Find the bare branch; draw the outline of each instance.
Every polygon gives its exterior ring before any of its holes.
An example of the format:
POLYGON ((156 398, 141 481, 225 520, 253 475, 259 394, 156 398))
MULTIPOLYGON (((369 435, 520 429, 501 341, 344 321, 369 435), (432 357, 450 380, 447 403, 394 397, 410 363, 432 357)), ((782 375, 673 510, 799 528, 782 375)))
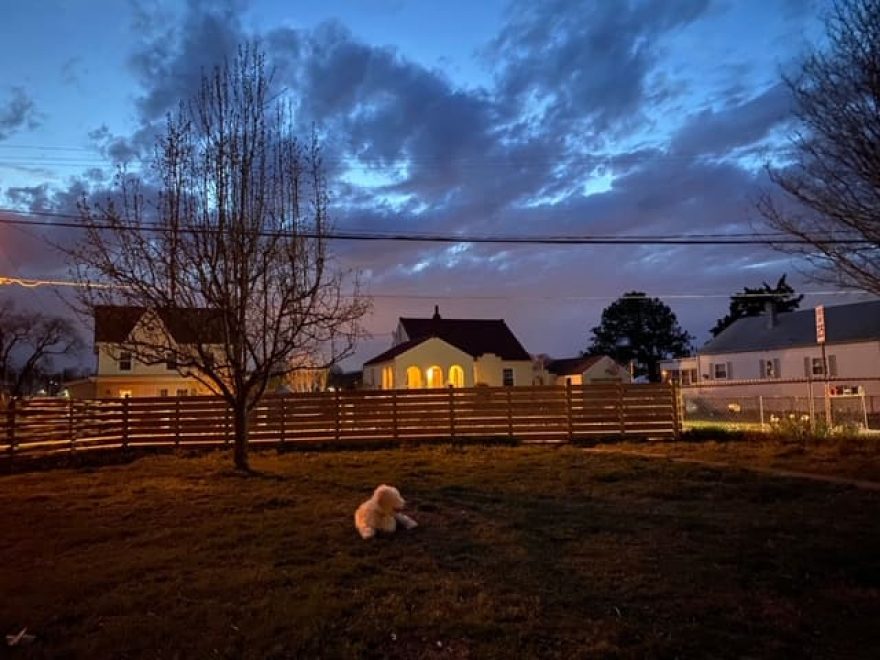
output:
POLYGON ((819 280, 880 294, 880 0, 838 0, 826 20, 828 47, 811 53, 804 61, 799 76, 785 80, 795 101, 795 114, 801 126, 792 138, 795 157, 793 164, 781 169, 767 168, 781 196, 765 195, 758 201, 758 211, 772 228, 806 241, 806 247, 784 249, 802 256, 815 267, 814 277, 819 280), (833 242, 833 238, 863 239, 868 243, 858 248, 833 242))
POLYGON ((84 201, 80 208, 87 239, 69 251, 76 278, 86 285, 83 299, 89 310, 101 305, 127 305, 147 310, 163 322, 124 345, 138 360, 152 365, 172 356, 180 372, 209 385, 229 402, 236 415, 236 463, 247 466, 247 414, 267 389, 269 380, 299 366, 304 355, 315 368, 327 367, 350 355, 363 332, 359 321, 370 305, 360 294, 357 281, 333 269, 326 238, 329 229, 327 187, 316 137, 304 144, 295 137, 290 109, 267 99, 269 85, 263 55, 252 46, 242 46, 237 57, 204 76, 198 93, 167 120, 166 132, 156 146, 152 167, 157 190, 152 193, 149 182, 120 172, 116 200, 93 208, 84 201), (211 321, 203 324, 204 317, 191 310, 210 310, 211 321), (117 285, 109 290, 87 285, 97 283, 117 285), (144 231, 148 223, 159 231, 144 231))

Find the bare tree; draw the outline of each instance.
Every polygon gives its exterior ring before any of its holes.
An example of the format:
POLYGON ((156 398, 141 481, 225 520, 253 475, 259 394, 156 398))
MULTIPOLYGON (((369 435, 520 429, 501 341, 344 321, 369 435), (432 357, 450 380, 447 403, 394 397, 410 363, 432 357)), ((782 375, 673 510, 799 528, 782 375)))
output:
POLYGON ((814 50, 805 60, 798 76, 786 80, 795 102, 795 114, 800 126, 793 138, 794 162, 781 169, 768 168, 771 178, 783 193, 782 197, 764 196, 758 203, 759 210, 772 227, 803 241, 795 250, 815 265, 817 279, 880 294, 880 0, 838 0, 826 19, 828 47, 814 50))
POLYGON ((65 318, 45 315, 34 312, 19 311, 12 302, 7 300, 0 303, 0 372, 3 378, 0 386, 3 403, 10 397, 19 397, 23 395, 27 387, 41 371, 47 368, 52 357, 56 356, 71 355, 81 348, 81 341, 72 323, 65 318))
POLYGON ((304 145, 295 136, 290 109, 270 97, 264 57, 254 46, 241 47, 236 59, 204 75, 198 94, 169 119, 152 161, 155 183, 120 172, 116 199, 94 206, 83 200, 80 210, 87 237, 70 252, 77 279, 83 284, 83 301, 90 310, 111 304, 146 310, 143 332, 124 346, 140 363, 153 364, 172 361, 180 373, 196 378, 226 399, 234 414, 234 465, 248 470, 248 414, 266 391, 269 381, 304 363, 311 368, 331 365, 351 353, 361 333, 359 321, 370 304, 360 296, 357 281, 334 268, 328 249, 328 196, 319 146, 315 135, 304 145))

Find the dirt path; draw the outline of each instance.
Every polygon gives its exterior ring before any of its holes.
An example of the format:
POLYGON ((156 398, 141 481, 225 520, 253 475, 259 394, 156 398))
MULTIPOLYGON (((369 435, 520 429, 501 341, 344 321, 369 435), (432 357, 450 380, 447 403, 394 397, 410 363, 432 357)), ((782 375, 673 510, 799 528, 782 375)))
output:
POLYGON ((589 453, 617 455, 654 459, 663 459, 678 463, 692 464, 725 469, 741 469, 762 474, 779 477, 804 479, 840 485, 845 485, 864 490, 880 492, 880 482, 866 480, 773 468, 744 465, 735 463, 692 458, 678 457, 648 452, 600 448, 585 448, 584 451, 589 453))

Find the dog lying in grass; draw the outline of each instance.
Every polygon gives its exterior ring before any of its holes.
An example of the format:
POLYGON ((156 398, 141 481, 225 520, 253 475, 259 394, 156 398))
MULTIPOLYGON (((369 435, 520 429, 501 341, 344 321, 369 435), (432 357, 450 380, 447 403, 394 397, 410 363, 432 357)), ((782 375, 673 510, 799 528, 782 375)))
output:
POLYGON ((354 518, 356 527, 363 539, 373 538, 377 532, 393 533, 399 524, 408 530, 417 526, 417 522, 399 511, 405 507, 405 501, 396 488, 383 484, 376 488, 371 498, 360 505, 356 511, 354 518))

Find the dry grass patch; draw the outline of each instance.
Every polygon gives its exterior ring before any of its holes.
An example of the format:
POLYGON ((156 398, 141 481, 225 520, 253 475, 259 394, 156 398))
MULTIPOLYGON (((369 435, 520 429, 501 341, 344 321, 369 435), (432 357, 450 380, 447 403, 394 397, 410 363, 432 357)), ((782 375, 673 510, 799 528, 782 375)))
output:
POLYGON ((645 452, 663 456, 725 462, 735 466, 770 468, 880 482, 880 435, 845 436, 795 440, 774 434, 751 433, 740 436, 720 432, 713 438, 710 431, 701 432, 696 441, 633 443, 616 443, 599 446, 611 449, 645 452))
POLYGON ((588 455, 574 448, 471 448, 255 455, 256 476, 242 477, 230 470, 228 456, 152 457, 122 466, 22 474, 0 478, 0 519, 7 521, 0 545, 0 624, 7 633, 26 625, 39 637, 32 646, 15 650, 16 657, 232 657, 546 658, 551 657, 873 657, 880 600, 880 540, 876 531, 880 497, 856 490, 621 457, 588 455), (363 542, 351 523, 354 509, 380 481, 399 485, 421 527, 411 532, 363 542))

